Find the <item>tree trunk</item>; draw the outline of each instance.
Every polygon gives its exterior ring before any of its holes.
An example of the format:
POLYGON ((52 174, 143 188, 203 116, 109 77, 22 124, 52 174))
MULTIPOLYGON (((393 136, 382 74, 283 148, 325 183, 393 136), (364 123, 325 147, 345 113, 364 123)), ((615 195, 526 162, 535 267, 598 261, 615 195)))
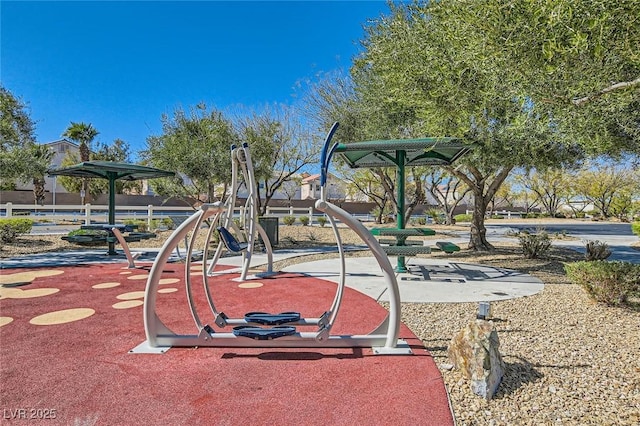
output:
POLYGON ((469 249, 479 251, 489 251, 495 248, 487 241, 486 237, 485 216, 487 203, 482 195, 476 193, 474 196, 474 207, 471 225, 471 231, 470 236, 469 249))
POLYGON ((34 193, 34 199, 36 204, 43 205, 44 203, 45 194, 45 190, 44 186, 46 181, 42 178, 33 178, 33 183, 34 187, 33 191, 34 193))
MULTIPOLYGON (((80 158, 81 162, 88 162, 90 159, 90 150, 88 145, 86 142, 82 141, 79 146, 79 150, 80 158)), ((88 185, 87 183, 88 179, 83 177, 82 180, 81 190, 81 194, 86 194, 83 196, 81 196, 81 205, 85 205, 87 201, 86 196, 88 191, 87 190, 88 185)))

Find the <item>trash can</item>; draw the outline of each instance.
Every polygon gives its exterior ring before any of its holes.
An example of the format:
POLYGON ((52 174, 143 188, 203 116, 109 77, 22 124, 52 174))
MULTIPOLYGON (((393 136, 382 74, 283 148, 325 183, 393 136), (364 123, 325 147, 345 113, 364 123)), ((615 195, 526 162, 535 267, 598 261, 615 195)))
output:
MULTIPOLYGON (((258 218, 258 222, 264 230, 268 237, 272 246, 277 246, 279 242, 279 217, 267 217, 263 216, 258 218)), ((262 241, 262 237, 258 240, 262 241)))

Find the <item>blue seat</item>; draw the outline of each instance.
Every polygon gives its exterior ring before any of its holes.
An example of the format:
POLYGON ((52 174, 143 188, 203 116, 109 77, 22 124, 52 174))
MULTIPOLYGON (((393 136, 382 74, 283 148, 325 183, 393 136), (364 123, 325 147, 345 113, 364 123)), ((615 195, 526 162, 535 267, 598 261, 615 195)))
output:
POLYGON ((245 337, 257 340, 272 340, 281 337, 290 336, 296 334, 296 328, 289 326, 278 326, 271 328, 265 328, 250 326, 237 326, 233 328, 233 334, 238 337, 245 337))
POLYGON ((225 228, 221 226, 216 228, 223 242, 228 250, 236 253, 244 251, 247 249, 248 245, 247 243, 239 243, 235 237, 225 228))

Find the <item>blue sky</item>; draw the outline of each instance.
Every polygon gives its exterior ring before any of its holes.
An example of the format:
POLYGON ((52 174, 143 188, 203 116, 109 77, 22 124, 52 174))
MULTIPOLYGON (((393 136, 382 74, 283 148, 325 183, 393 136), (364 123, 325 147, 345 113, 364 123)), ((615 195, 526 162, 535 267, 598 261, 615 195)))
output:
POLYGON ((169 2, 165 1, 111 2, 4 1, 0 2, 0 73, 2 85, 28 104, 31 117, 36 123, 37 141, 44 142, 58 140, 71 121, 91 123, 100 133, 96 140, 109 144, 118 137, 129 143, 134 151, 142 149, 147 136, 161 133, 160 116, 179 107, 187 108, 202 101, 213 107, 224 110, 236 105, 258 108, 266 104, 292 103, 295 83, 319 73, 339 68, 348 69, 364 35, 363 26, 368 20, 389 13, 386 1, 291 1, 277 2, 221 1, 169 2))

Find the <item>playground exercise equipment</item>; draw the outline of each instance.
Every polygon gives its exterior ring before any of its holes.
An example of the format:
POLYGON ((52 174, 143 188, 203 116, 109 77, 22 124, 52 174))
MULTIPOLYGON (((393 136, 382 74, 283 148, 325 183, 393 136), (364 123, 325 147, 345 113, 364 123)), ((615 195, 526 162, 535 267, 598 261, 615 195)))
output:
POLYGON ((243 318, 230 318, 217 308, 208 281, 223 249, 233 252, 242 252, 244 257, 241 279, 246 279, 255 241, 255 233, 259 232, 265 244, 268 256, 268 270, 272 267, 271 247, 266 236, 257 222, 255 199, 256 194, 249 148, 246 144, 241 148, 232 147, 233 175, 231 189, 237 188, 239 170, 243 173, 249 194, 246 207, 246 241, 240 242, 234 235, 243 237, 232 217, 235 198, 225 203, 203 204, 201 208, 175 230, 162 247, 151 269, 146 286, 144 304, 144 323, 147 340, 130 352, 135 353, 162 353, 172 347, 246 347, 329 348, 372 347, 374 354, 412 354, 409 346, 399 338, 401 320, 400 297, 397 281, 390 261, 378 242, 362 224, 341 208, 327 201, 326 187, 329 165, 338 143, 331 145, 331 140, 338 126, 335 122, 326 138, 321 157, 321 197, 316 203, 316 209, 325 213, 333 229, 339 256, 340 274, 335 296, 331 305, 319 318, 302 318, 298 312, 290 311, 273 314, 258 311, 246 313, 243 318), (345 256, 336 220, 352 229, 366 244, 381 267, 389 296, 389 310, 384 320, 368 334, 356 335, 335 335, 331 332, 342 302, 346 279, 345 266, 345 256), (191 236, 186 257, 185 276, 187 300, 195 325, 196 333, 187 335, 174 332, 162 322, 156 310, 156 303, 160 279, 166 262, 174 248, 191 231, 191 236), (207 218, 215 225, 209 228, 204 249, 202 276, 206 298, 213 317, 213 324, 207 324, 202 321, 193 299, 191 272, 191 253, 198 233, 207 218), (207 268, 207 248, 216 227, 221 238, 210 266, 207 268), (313 331, 298 331, 297 326, 311 327, 313 331), (224 331, 228 326, 233 330, 224 331))
MULTIPOLYGON (((243 260, 239 280, 243 281, 247 279, 253 254, 256 247, 257 235, 261 237, 267 257, 267 271, 257 275, 263 277, 273 274, 273 253, 271 243, 265 231, 258 221, 257 198, 257 184, 255 180, 249 146, 245 143, 240 147, 231 146, 232 176, 230 195, 224 204, 224 212, 213 220, 213 224, 207 237, 206 247, 209 246, 214 228, 218 235, 220 240, 210 265, 204 268, 209 276, 215 275, 214 269, 222 254, 225 249, 229 252, 242 254, 243 260), (238 225, 233 217, 241 175, 248 192, 238 225)), ((205 251, 204 259, 206 263, 207 256, 205 251)))

